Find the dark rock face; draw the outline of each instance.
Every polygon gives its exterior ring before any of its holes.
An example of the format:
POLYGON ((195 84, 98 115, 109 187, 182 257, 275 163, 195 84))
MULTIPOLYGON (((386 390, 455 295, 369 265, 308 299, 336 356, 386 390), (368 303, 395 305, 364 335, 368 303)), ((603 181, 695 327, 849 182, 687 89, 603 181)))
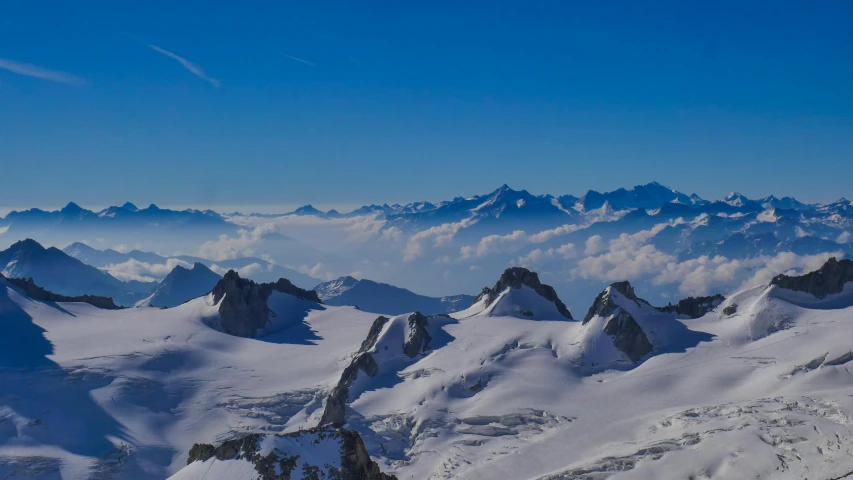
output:
POLYGON ((359 350, 359 353, 367 352, 372 349, 385 324, 387 323, 389 319, 383 316, 379 316, 374 321, 369 331, 366 339, 362 343, 359 350))
POLYGON ((805 292, 821 299, 829 295, 842 292, 845 284, 853 281, 853 261, 846 259, 838 260, 833 256, 818 270, 799 276, 778 275, 771 280, 770 284, 791 290, 805 292))
POLYGON ((380 333, 389 319, 381 316, 375 320, 370 329, 368 335, 350 364, 344 370, 338 383, 329 394, 320 423, 321 426, 328 425, 343 425, 345 421, 345 407, 348 399, 350 386, 357 376, 359 371, 363 371, 369 376, 375 376, 378 371, 378 365, 373 357, 369 352, 373 349, 380 333))
POLYGON ((583 320, 584 325, 596 316, 605 317, 611 317, 605 325, 604 332, 613 338, 614 346, 625 354, 631 360, 636 362, 652 350, 652 346, 642 328, 630 314, 613 301, 610 291, 617 291, 628 299, 639 304, 648 302, 636 296, 633 287, 626 281, 614 283, 598 295, 583 320))
POLYGON ((476 303, 485 298, 487 306, 491 304, 497 297, 501 293, 508 288, 518 289, 524 286, 531 288, 538 294, 544 298, 554 303, 558 311, 565 317, 569 319, 574 319, 566 306, 558 297, 553 287, 541 283, 538 277, 538 274, 522 267, 512 267, 505 270, 496 284, 491 288, 485 287, 472 303, 476 303))
POLYGON ((254 464, 259 480, 289 480, 292 474, 300 478, 326 478, 330 480, 396 480, 395 476, 382 473, 376 463, 370 459, 363 441, 356 431, 326 427, 314 429, 274 436, 280 438, 305 438, 309 449, 315 443, 328 440, 336 441, 340 446, 340 469, 333 465, 303 465, 303 472, 294 472, 302 452, 298 451, 289 452, 276 449, 264 456, 259 453, 259 443, 264 437, 260 434, 250 434, 240 438, 227 441, 217 447, 209 444, 194 444, 189 453, 188 464, 198 461, 204 461, 214 458, 221 461, 235 459, 243 459, 254 464))
POLYGON ((432 338, 427 331, 428 319, 418 312, 414 312, 408 317, 409 333, 408 337, 405 342, 403 348, 405 354, 410 358, 416 357, 419 353, 428 351, 430 342, 432 338))
POLYGON ((677 315, 685 315, 692 319, 700 318, 720 305, 726 298, 719 294, 711 296, 695 297, 688 297, 679 301, 675 304, 671 303, 664 307, 655 307, 660 311, 677 315))
POLYGON ((71 296, 60 295, 46 290, 36 285, 32 277, 27 279, 17 278, 7 278, 0 274, 0 278, 4 279, 9 283, 17 287, 22 290, 24 294, 33 299, 38 300, 52 302, 79 302, 88 303, 96 307, 103 309, 117 310, 123 308, 116 305, 111 298, 91 295, 71 296))
POLYGON ((722 313, 727 316, 729 316, 733 315, 737 312, 738 306, 734 303, 729 305, 724 308, 722 313))
POLYGON ((269 320, 269 309, 267 305, 267 300, 273 291, 286 293, 301 299, 321 303, 319 298, 313 290, 305 290, 295 286, 289 281, 283 278, 274 283, 265 283, 259 284, 249 279, 240 278, 236 271, 230 269, 225 275, 213 288, 214 302, 219 304, 220 321, 223 331, 232 335, 249 338, 255 336, 258 330, 264 328, 269 320))
POLYGON ((638 361, 652 350, 652 346, 643 330, 633 317, 624 310, 620 310, 617 314, 612 317, 607 323, 604 328, 604 332, 613 337, 613 342, 615 347, 627 355, 629 359, 635 362, 638 361))

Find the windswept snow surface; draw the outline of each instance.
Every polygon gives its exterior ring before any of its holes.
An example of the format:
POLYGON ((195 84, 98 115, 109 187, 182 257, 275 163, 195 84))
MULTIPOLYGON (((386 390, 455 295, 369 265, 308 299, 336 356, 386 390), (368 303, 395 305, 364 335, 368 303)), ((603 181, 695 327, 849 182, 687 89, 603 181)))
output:
MULTIPOLYGON (((853 374, 853 307, 831 309, 839 304, 794 302, 799 295, 773 287, 757 287, 734 294, 710 314, 695 320, 679 320, 614 293, 614 302, 630 311, 655 348, 637 364, 611 352, 590 363, 589 337, 599 325, 563 319, 534 319, 475 306, 465 312, 429 319, 430 348, 410 359, 399 345, 410 333, 405 315, 388 320, 372 349, 379 368, 375 377, 360 371, 347 406, 347 427, 358 430, 381 469, 402 479, 661 479, 708 478, 836 479, 853 471, 853 374), (736 304, 736 313, 724 315, 723 310, 736 304)), ((234 338, 207 326, 218 313, 207 297, 168 310, 141 308, 105 312, 83 303, 54 304, 32 301, 3 283, 0 296, 0 478, 165 478, 185 467, 188 449, 196 442, 218 443, 240 432, 292 431, 317 424, 325 397, 363 341, 377 315, 339 306, 305 311, 301 322, 288 318, 277 331, 257 339, 234 338)), ((233 476, 250 474, 241 463, 222 462, 233 476)), ((279 315, 295 305, 280 297, 271 301, 279 315)), ((595 341, 603 348, 609 337, 600 334, 595 341)), ((203 478, 184 470, 182 478, 203 478)), ((523 302, 547 301, 524 296, 523 302)), ((214 478, 232 478, 229 471, 214 478)))
POLYGON ((304 311, 300 322, 280 314, 287 305, 299 305, 299 300, 276 294, 270 303, 284 321, 279 330, 260 339, 236 338, 206 326, 219 315, 210 297, 203 297, 171 309, 137 308, 108 312, 83 303, 52 304, 30 300, 0 279, 0 452, 0 478, 28 478, 28 474, 46 478, 165 478, 185 466, 189 447, 198 442, 218 443, 238 433, 257 431, 279 432, 318 422, 325 393, 332 387, 377 315, 342 306, 304 311))

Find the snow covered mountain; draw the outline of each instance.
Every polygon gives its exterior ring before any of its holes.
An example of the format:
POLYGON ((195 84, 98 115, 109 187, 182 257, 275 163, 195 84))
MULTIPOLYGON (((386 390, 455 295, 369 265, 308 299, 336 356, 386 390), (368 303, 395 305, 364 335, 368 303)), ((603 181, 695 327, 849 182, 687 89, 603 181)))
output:
POLYGON ((615 282, 598 295, 583 320, 575 320, 552 290, 527 269, 510 269, 466 311, 436 316, 407 313, 392 317, 318 303, 319 298, 286 282, 259 285, 229 272, 211 293, 170 309, 101 309, 90 304, 28 297, 27 290, 0 277, 0 420, 0 475, 8 479, 47 478, 263 478, 264 472, 291 472, 291 478, 323 478, 337 468, 363 467, 361 478, 382 478, 380 471, 401 478, 531 479, 842 478, 853 470, 851 423, 853 418, 850 336, 853 330, 853 261, 837 260, 806 276, 787 275, 726 297, 688 300, 657 309, 638 296, 629 282, 615 282))
POLYGON ((321 283, 314 288, 324 304, 337 306, 350 305, 357 306, 363 310, 393 315, 397 315, 408 312, 418 311, 427 315, 433 315, 441 313, 450 313, 467 308, 475 298, 469 295, 456 295, 437 298, 419 295, 405 289, 386 284, 363 279, 359 280, 349 276, 345 276, 332 281, 321 283))
POLYGON ((153 283, 135 281, 123 282, 110 275, 80 261, 54 247, 46 248, 34 240, 28 239, 17 242, 6 250, 0 252, 0 273, 7 277, 18 278, 33 278, 36 283, 56 293, 73 296, 88 294, 113 298, 118 305, 132 305, 155 287, 153 283))
POLYGON ((221 277, 201 263, 196 263, 189 269, 178 265, 160 282, 151 294, 136 304, 138 306, 173 307, 204 295, 212 290, 221 277))

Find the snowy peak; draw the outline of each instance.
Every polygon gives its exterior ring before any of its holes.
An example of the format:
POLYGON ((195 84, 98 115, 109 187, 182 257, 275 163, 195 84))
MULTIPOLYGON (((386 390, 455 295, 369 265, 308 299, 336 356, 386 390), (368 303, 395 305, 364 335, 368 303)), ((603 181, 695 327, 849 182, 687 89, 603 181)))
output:
POLYGON ((322 283, 316 286, 314 289, 317 293, 320 299, 324 301, 330 298, 342 295, 349 290, 359 284, 359 280, 351 276, 343 276, 338 279, 322 283))
MULTIPOLYGON (((603 348, 594 344, 607 341, 600 336, 598 332, 602 332, 611 339, 613 347, 633 362, 637 362, 652 351, 653 347, 646 333, 631 313, 630 303, 635 303, 638 307, 641 302, 647 305, 645 301, 638 298, 629 282, 625 281, 614 283, 601 292, 596 298, 583 320, 583 325, 588 325, 588 334, 585 340, 587 350, 600 352, 603 348)), ((605 357, 599 357, 595 363, 604 363, 605 357)))
POLYGON ((557 320, 561 317, 572 320, 573 318, 569 310, 557 295, 553 287, 540 282, 538 274, 522 267, 512 267, 505 270, 500 278, 492 288, 486 287, 474 301, 474 305, 481 304, 485 311, 491 315, 498 316, 506 315, 526 317, 541 319, 547 318, 551 310, 555 310, 555 316, 551 316, 551 320, 557 320))
POLYGON ((191 269, 178 265, 167 275, 150 296, 137 305, 141 306, 174 307, 195 298, 205 295, 213 289, 221 277, 203 264, 196 262, 191 269))
POLYGON ((626 300, 638 304, 642 303, 648 305, 648 302, 636 296, 633 286, 627 281, 622 281, 613 283, 602 291, 596 298, 584 318, 583 323, 586 323, 595 316, 607 317, 623 307, 626 300), (618 295, 613 294, 618 292, 618 295))
POLYGON ((301 216, 312 216, 325 217, 326 214, 309 204, 298 208, 291 214, 301 216))
POLYGON ((798 276, 790 276, 781 274, 773 278, 770 283, 784 289, 808 293, 819 299, 823 299, 830 295, 844 292, 845 284, 853 281, 853 261, 846 259, 838 260, 832 256, 820 269, 798 276))

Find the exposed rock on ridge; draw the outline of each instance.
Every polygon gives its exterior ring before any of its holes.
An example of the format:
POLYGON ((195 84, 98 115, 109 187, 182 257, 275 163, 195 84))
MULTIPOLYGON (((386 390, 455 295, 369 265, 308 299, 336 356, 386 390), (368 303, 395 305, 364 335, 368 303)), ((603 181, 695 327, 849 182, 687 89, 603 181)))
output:
POLYGON ((301 431, 288 434, 271 435, 273 443, 278 439, 302 439, 307 448, 325 441, 336 441, 340 446, 340 468, 334 465, 303 465, 303 471, 294 471, 299 462, 299 451, 283 451, 275 447, 266 455, 260 455, 261 443, 266 437, 260 434, 250 434, 244 437, 227 441, 216 447, 210 444, 194 444, 190 450, 187 465, 197 461, 203 462, 215 457, 218 461, 235 460, 244 460, 253 464, 260 480, 281 480, 290 479, 292 474, 296 478, 310 478, 336 480, 396 480, 395 476, 382 473, 378 465, 370 459, 365 446, 359 434, 354 431, 327 427, 301 431))
POLYGON ((327 398, 323 414, 320 421, 320 426, 331 425, 339 426, 345 424, 345 409, 349 394, 350 387, 357 376, 360 370, 372 377, 378 372, 378 365, 373 357, 369 352, 373 349, 380 333, 389 319, 383 315, 374 320, 367 337, 349 365, 344 370, 338 383, 332 390, 327 398))
POLYGON ((680 300, 675 304, 671 303, 663 307, 656 307, 660 312, 669 313, 677 315, 685 315, 692 319, 696 319, 701 317, 713 310, 725 300, 725 297, 719 294, 712 295, 714 296, 690 297, 680 300))
POLYGON ((832 256, 820 269, 803 275, 797 276, 778 275, 771 280, 770 284, 791 290, 806 292, 820 299, 832 294, 841 293, 846 282, 853 282, 853 261, 846 259, 838 260, 832 256))
POLYGON ((486 306, 491 305, 503 291, 509 288, 518 289, 524 286, 531 288, 538 294, 547 300, 554 303, 559 313, 569 319, 574 319, 566 306, 558 297, 555 290, 551 286, 541 283, 539 279, 538 274, 522 267, 512 267, 505 270, 496 284, 491 288, 485 287, 473 302, 476 303, 484 299, 486 300, 486 306))
POLYGON ((0 274, 0 279, 4 279, 9 283, 19 288, 30 298, 37 300, 52 302, 79 302, 88 303, 96 307, 103 309, 117 310, 123 308, 116 305, 112 298, 91 295, 73 296, 67 296, 54 293, 36 285, 32 277, 27 279, 17 278, 8 278, 0 274))
POLYGON ((409 358, 413 358, 423 351, 427 351, 429 343, 432 339, 426 329, 428 322, 427 318, 423 316, 420 312, 415 312, 408 316, 409 334, 403 346, 403 351, 409 358))
POLYGON ((289 281, 283 278, 274 283, 257 283, 249 279, 240 278, 236 271, 230 269, 225 275, 214 287, 212 291, 214 303, 219 304, 220 321, 223 331, 232 335, 243 337, 254 337, 260 329, 264 328, 269 320, 269 311, 267 300, 273 291, 285 293, 304 300, 321 303, 317 293, 312 290, 305 290, 295 286, 289 281))
MULTIPOLYGON (((378 373, 379 366, 373 355, 380 334, 389 320, 387 317, 380 316, 374 321, 365 340, 351 362, 344 370, 338 383, 332 390, 327 398, 320 425, 333 425, 340 426, 345 423, 345 410, 351 386, 361 371, 372 377, 378 373)), ((432 338, 427 330, 429 319, 417 311, 406 316, 408 331, 402 346, 403 353, 409 358, 413 358, 423 353, 427 353, 431 350, 429 345, 432 338)), ((396 317, 395 321, 399 321, 401 317, 396 317)))

